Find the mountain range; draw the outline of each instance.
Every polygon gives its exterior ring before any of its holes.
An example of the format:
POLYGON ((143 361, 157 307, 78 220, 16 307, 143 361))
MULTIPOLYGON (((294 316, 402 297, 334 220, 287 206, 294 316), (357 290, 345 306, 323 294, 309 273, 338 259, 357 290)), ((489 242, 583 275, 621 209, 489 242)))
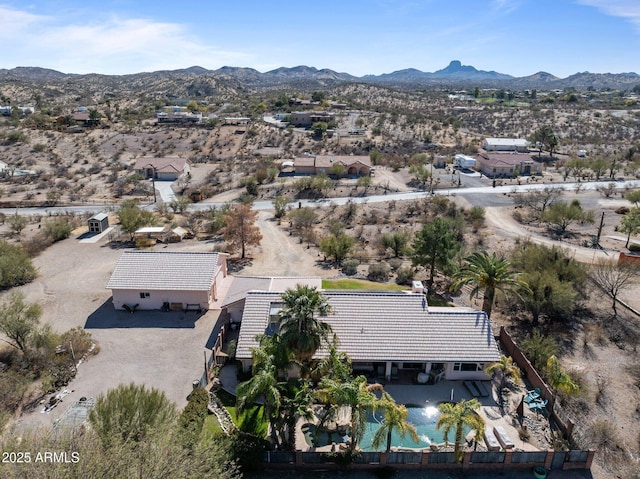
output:
POLYGON ((433 73, 410 68, 379 75, 367 75, 360 77, 327 69, 319 69, 307 66, 283 67, 263 73, 251 68, 225 66, 213 71, 199 66, 183 69, 121 75, 83 75, 62 73, 55 70, 35 67, 18 67, 11 69, 0 69, 0 80, 58 81, 71 78, 96 77, 142 78, 151 75, 165 74, 169 75, 206 76, 237 81, 249 87, 270 87, 279 85, 301 83, 322 86, 328 86, 338 83, 362 83, 409 88, 432 87, 440 86, 473 87, 477 86, 488 87, 522 89, 556 89, 573 88, 578 90, 611 88, 612 89, 630 89, 640 84, 640 76, 635 72, 617 74, 581 72, 565 78, 559 78, 547 72, 539 72, 529 76, 517 77, 502 73, 480 70, 455 60, 446 67, 433 73))

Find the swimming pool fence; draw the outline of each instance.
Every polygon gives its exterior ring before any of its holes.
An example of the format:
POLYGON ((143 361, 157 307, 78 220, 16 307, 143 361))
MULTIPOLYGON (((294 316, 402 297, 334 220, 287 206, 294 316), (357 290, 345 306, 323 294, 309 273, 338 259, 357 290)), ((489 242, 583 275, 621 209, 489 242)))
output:
MULTIPOLYGON (((462 462, 457 462, 453 452, 424 451, 361 452, 354 456, 352 462, 348 465, 348 469, 374 469, 382 467, 393 467, 399 469, 438 470, 436 469, 459 470, 483 469, 504 471, 530 469, 536 466, 540 466, 550 470, 590 469, 595 454, 595 450, 545 451, 465 451, 462 462)), ((264 451, 262 457, 262 463, 266 468, 281 469, 337 469, 346 466, 340 459, 340 453, 314 452, 264 451)))

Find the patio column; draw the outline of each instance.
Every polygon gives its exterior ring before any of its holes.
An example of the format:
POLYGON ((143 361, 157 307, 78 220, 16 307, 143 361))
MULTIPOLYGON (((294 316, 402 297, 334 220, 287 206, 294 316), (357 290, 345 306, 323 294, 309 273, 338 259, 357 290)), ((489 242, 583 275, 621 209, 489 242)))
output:
POLYGON ((390 381, 391 380, 392 362, 386 362, 385 373, 385 379, 386 381, 390 381))

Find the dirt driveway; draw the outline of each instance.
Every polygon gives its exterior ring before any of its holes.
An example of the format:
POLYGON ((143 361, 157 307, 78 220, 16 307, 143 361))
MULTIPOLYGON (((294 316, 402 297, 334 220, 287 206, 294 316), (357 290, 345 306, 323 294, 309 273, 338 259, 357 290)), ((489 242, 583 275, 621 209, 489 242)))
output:
POLYGON ((250 254, 253 258, 252 264, 241 271, 243 275, 303 276, 334 277, 339 270, 322 266, 318 261, 322 259, 314 249, 307 249, 304 244, 300 244, 298 236, 290 236, 278 226, 271 211, 260 211, 256 224, 260 229, 263 237, 260 246, 251 250, 250 254))

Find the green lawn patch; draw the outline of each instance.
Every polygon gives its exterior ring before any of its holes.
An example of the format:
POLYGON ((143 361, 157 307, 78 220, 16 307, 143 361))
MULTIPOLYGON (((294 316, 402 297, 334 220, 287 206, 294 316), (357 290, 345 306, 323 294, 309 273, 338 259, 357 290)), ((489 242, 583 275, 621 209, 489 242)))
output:
POLYGON ((403 286, 392 283, 381 283, 359 279, 345 278, 347 279, 327 280, 322 280, 322 289, 347 290, 393 290, 395 291, 408 290, 409 286, 403 286))

